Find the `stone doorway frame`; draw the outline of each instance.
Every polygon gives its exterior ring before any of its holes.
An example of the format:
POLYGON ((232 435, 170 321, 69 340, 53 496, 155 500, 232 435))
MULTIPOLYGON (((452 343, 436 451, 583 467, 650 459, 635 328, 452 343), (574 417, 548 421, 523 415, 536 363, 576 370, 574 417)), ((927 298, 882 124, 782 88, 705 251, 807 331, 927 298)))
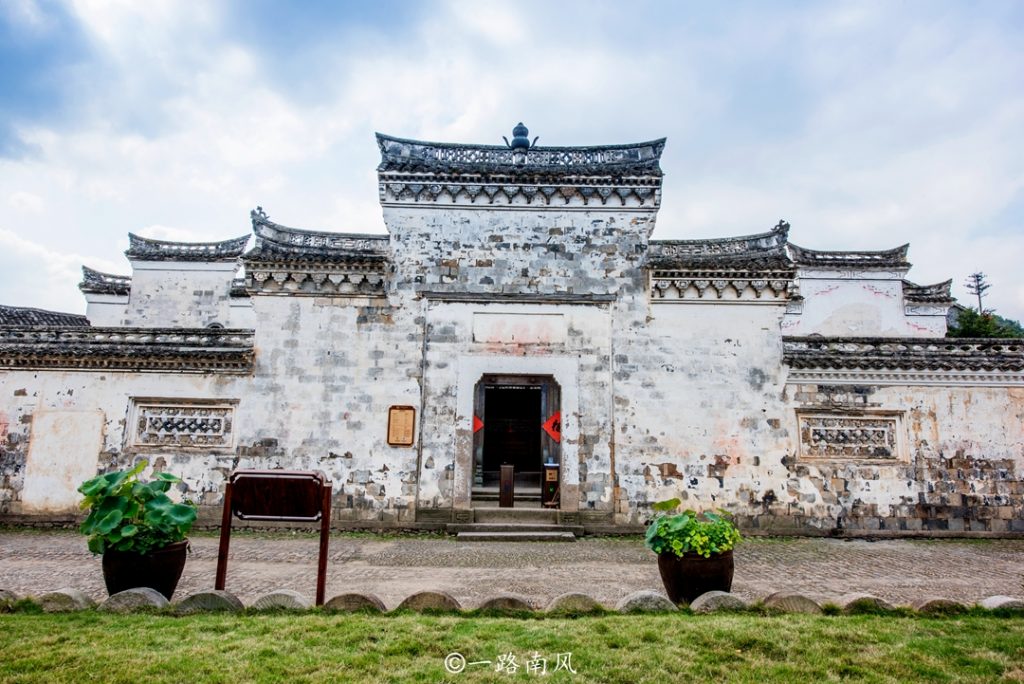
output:
POLYGON ((552 379, 560 387, 561 439, 560 445, 561 481, 560 509, 564 511, 579 511, 579 459, 578 450, 579 428, 578 358, 565 356, 523 356, 519 357, 484 355, 462 355, 457 360, 457 400, 455 452, 453 482, 453 509, 468 510, 472 508, 472 490, 474 479, 474 449, 473 426, 474 407, 477 384, 486 376, 545 376, 552 379))
POLYGON ((537 431, 539 453, 537 466, 538 486, 542 487, 543 463, 561 463, 561 444, 544 431, 544 422, 555 413, 560 413, 561 409, 560 397, 562 389, 552 375, 509 375, 486 374, 479 379, 474 388, 474 419, 473 472, 474 488, 484 485, 483 475, 488 447, 486 436, 488 419, 492 417, 488 411, 486 397, 489 389, 496 387, 532 386, 540 393, 536 425, 531 428, 537 431), (482 421, 481 429, 475 429, 477 417, 482 421))

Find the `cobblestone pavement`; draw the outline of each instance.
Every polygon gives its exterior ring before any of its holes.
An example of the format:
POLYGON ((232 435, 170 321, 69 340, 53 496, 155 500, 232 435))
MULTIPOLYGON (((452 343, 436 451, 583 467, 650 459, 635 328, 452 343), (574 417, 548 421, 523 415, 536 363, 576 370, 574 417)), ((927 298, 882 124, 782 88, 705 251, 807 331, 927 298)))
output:
MULTIPOLYGON (((448 591, 468 608, 501 591, 522 594, 539 607, 555 596, 570 591, 583 591, 609 607, 630 592, 641 589, 662 590, 656 559, 639 538, 586 538, 574 543, 460 542, 445 537, 345 535, 331 537, 327 597, 351 591, 375 593, 391 609, 412 593, 427 589, 448 591)), ((734 592, 752 601, 778 590, 795 590, 820 601, 833 600, 848 592, 867 592, 901 605, 922 598, 940 596, 972 602, 997 594, 1024 597, 1024 540, 891 540, 879 541, 796 538, 754 538, 737 547, 734 592)), ((84 537, 70 531, 0 531, 0 587, 27 596, 65 587, 79 588, 98 600, 105 597, 100 559, 87 552, 84 537)), ((312 535, 235 535, 232 540, 226 587, 248 604, 263 593, 286 587, 314 598, 317 539, 312 535)), ((214 535, 192 538, 192 549, 176 597, 214 586, 218 540, 214 535)))

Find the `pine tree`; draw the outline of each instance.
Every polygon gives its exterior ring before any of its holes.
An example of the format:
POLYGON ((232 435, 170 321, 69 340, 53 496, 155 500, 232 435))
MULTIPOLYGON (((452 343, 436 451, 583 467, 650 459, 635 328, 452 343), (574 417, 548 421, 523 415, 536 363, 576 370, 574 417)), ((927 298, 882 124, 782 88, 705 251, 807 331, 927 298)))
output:
POLYGON ((984 314, 985 310, 982 303, 982 294, 992 286, 987 283, 985 274, 981 272, 975 272, 969 276, 965 285, 969 293, 977 295, 978 301, 978 308, 977 310, 979 314, 984 314))

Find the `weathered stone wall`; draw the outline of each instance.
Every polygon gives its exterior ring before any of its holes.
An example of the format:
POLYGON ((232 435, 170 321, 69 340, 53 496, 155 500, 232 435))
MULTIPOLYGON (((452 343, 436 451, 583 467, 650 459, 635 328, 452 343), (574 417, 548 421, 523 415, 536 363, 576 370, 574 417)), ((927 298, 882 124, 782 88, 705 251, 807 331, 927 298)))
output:
POLYGON ((420 480, 420 513, 429 516, 426 509, 469 509, 473 473, 472 450, 473 391, 483 374, 550 376, 560 386, 562 421, 561 457, 562 469, 561 499, 563 511, 594 508, 601 497, 587 486, 590 481, 610 482, 611 403, 610 388, 610 310, 604 305, 537 305, 437 303, 426 309, 427 333, 425 344, 423 463, 420 480), (562 328, 564 335, 514 339, 511 335, 504 338, 474 336, 474 325, 479 333, 480 317, 493 315, 524 320, 543 318, 552 329, 562 328))
POLYGON ((226 328, 252 328, 251 313, 231 296, 231 285, 238 268, 236 262, 211 262, 133 261, 131 290, 122 320, 116 325, 147 327, 206 327, 215 323, 226 328))
POLYGON ((654 304, 647 323, 629 330, 617 330, 614 353, 615 451, 619 485, 616 521, 636 524, 649 515, 652 502, 679 496, 687 506, 699 509, 747 510, 748 503, 760 499, 766 491, 779 488, 789 476, 784 460, 792 437, 783 400, 784 370, 780 365, 781 345, 779 322, 784 310, 781 305, 730 305, 654 304))
POLYGON ((391 288, 406 308, 421 310, 425 327, 422 466, 419 485, 420 517, 446 517, 450 510, 469 509, 473 473, 472 446, 473 389, 483 374, 526 374, 553 377, 562 391, 562 510, 596 511, 599 517, 611 519, 613 482, 611 372, 612 330, 633 327, 646 302, 646 277, 641 265, 655 217, 652 207, 610 210, 510 208, 484 210, 480 207, 458 206, 385 207, 384 216, 392 241, 392 259, 396 271, 391 288), (501 303, 506 296, 519 296, 517 303, 501 303), (579 410, 566 411, 576 401, 579 410))
MULTIPOLYGON (((159 460, 176 474, 187 474, 194 461, 215 455, 231 462, 230 451, 192 446, 182 447, 136 448, 131 445, 129 418, 133 397, 167 397, 177 399, 216 399, 237 398, 243 395, 243 378, 213 375, 62 371, 6 371, 0 375, 0 412, 5 432, 0 489, 0 512, 16 514, 56 514, 76 511, 74 490, 80 481, 101 471, 126 466, 137 456, 146 456, 154 465, 159 460), (75 429, 73 434, 54 440, 65 426, 75 429), (80 416, 97 415, 97 420, 81 421, 80 416)), ((187 484, 187 491, 193 496, 202 491, 205 477, 193 477, 187 484)))
POLYGON ((484 210, 480 207, 413 208, 384 206, 384 219, 392 238, 393 263, 396 270, 394 289, 476 294, 548 294, 609 295, 637 288, 642 278, 640 266, 655 219, 651 211, 484 210))
MULTIPOLYGON (((73 505, 28 506, 26 502, 40 500, 39 492, 25 491, 26 474, 32 475, 34 457, 44 476, 59 478, 73 472, 77 481, 62 483, 68 491, 96 471, 124 467, 141 457, 184 478, 184 493, 204 505, 219 506, 228 473, 239 468, 322 469, 334 483, 336 518, 394 520, 412 513, 415 504, 417 449, 386 446, 388 406, 419 405, 420 342, 417 327, 406 325, 384 299, 260 297, 255 375, 52 371, 6 371, 0 374, 0 424, 4 435, 0 455, 0 511, 8 514, 71 512, 73 505), (61 424, 51 416, 63 413, 65 422, 88 412, 102 415, 94 435, 76 433, 68 443, 49 441, 62 450, 34 448, 46 440, 32 428, 45 415, 49 431, 61 424), (157 431, 140 429, 141 405, 153 404, 155 415, 187 419, 220 418, 230 427, 204 431, 157 431)), ((47 486, 46 477, 36 477, 39 486, 47 486)))
POLYGON ((798 269, 797 280, 803 300, 786 315, 782 323, 784 334, 791 335, 921 337, 943 337, 946 332, 946 315, 948 304, 908 304, 904 299, 902 278, 906 271, 879 272, 873 271, 834 272, 798 269))
POLYGON ((877 530, 1024 531, 1024 388, 1014 387, 833 385, 822 383, 787 386, 787 401, 791 409, 790 428, 797 430, 797 414, 833 416, 837 419, 836 442, 855 443, 860 419, 883 418, 893 425, 897 434, 890 457, 882 448, 883 457, 842 457, 817 454, 807 447, 808 433, 798 434, 790 464, 793 480, 788 495, 765 507, 765 513, 801 517, 820 525, 848 529, 877 530))
POLYGON ((393 307, 383 298, 260 297, 253 298, 257 321, 257 372, 247 389, 247 411, 241 415, 247 446, 239 450, 239 467, 282 467, 323 470, 334 483, 336 518, 392 520, 412 515, 415 506, 418 441, 412 448, 387 446, 388 407, 395 405, 420 406, 421 329, 411 312, 393 307))

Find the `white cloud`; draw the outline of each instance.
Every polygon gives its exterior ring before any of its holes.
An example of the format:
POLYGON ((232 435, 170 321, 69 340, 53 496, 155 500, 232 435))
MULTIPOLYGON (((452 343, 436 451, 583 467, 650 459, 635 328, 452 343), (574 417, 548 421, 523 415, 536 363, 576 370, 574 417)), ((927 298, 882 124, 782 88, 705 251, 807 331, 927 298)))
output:
MULTIPOLYGON (((376 232, 384 230, 376 198, 374 130, 407 137, 497 144, 521 118, 545 144, 597 144, 668 136, 663 208, 655 238, 706 237, 766 231, 781 217, 793 222, 793 242, 821 249, 884 249, 910 240, 916 281, 955 279, 979 268, 990 274, 992 304, 1007 316, 1024 317, 1024 295, 1017 270, 1024 248, 1004 214, 1024 189, 1024 97, 1019 87, 1023 49, 995 19, 959 6, 826 5, 796 10, 748 8, 725 16, 706 7, 673 14, 671 5, 642 5, 643 22, 620 4, 443 3, 398 35, 372 26, 310 51, 316 60, 291 66, 304 96, 293 95, 288 69, 270 70, 299 47, 231 37, 226 4, 77 0, 71 5, 97 50, 95 61, 79 67, 73 89, 76 117, 60 125, 37 123, 20 131, 40 155, 24 160, 0 160, 0 183, 7 201, 6 225, 62 264, 72 255, 125 273, 124 237, 128 230, 164 239, 218 240, 246 233, 248 210, 260 203, 281 223, 307 228, 376 232)), ((33 287, 0 302, 42 306, 33 287)), ((80 296, 72 285, 60 300, 64 309, 80 309, 80 296)))

